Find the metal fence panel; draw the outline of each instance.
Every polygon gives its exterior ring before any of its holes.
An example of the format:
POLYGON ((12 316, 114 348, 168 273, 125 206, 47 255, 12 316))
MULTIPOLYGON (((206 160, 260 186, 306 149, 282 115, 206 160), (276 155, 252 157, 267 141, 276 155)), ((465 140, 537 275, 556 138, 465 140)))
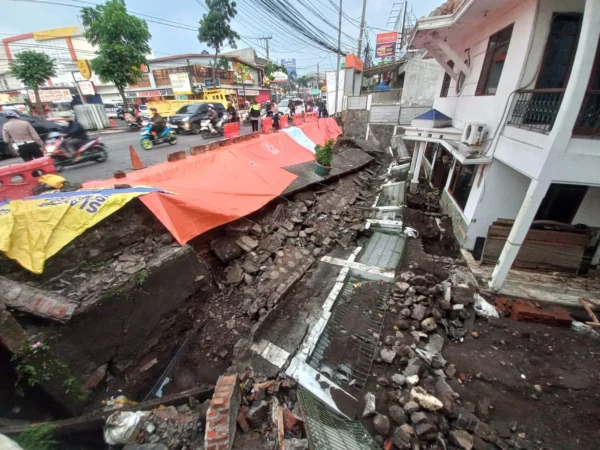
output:
POLYGON ((399 123, 401 125, 409 125, 414 118, 430 110, 433 106, 418 106, 416 107, 402 107, 400 112, 399 123))
POLYGON ((297 390, 302 412, 304 416, 306 429, 310 450, 376 450, 381 447, 372 439, 367 431, 359 421, 346 420, 329 410, 325 404, 315 397, 307 390, 301 387, 297 390))
POLYGON ((397 124, 400 114, 401 105, 372 105, 371 110, 370 119, 370 123, 388 123, 397 124))
POLYGON ((366 109, 367 107, 367 103, 368 97, 366 96, 349 96, 348 98, 347 107, 348 109, 352 109, 356 110, 361 109, 366 109))

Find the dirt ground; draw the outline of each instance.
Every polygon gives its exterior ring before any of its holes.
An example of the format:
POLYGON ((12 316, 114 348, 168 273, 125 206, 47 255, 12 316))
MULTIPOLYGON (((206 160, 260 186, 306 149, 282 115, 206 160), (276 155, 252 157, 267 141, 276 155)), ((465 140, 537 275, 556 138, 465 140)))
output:
MULTIPOLYGON (((463 342, 454 342, 446 337, 442 354, 449 364, 454 364, 458 372, 448 383, 459 395, 458 404, 475 413, 482 410, 479 405, 491 404, 486 421, 501 434, 518 437, 540 448, 551 450, 588 450, 600 448, 598 441, 600 426, 600 342, 567 328, 554 327, 530 322, 519 322, 504 318, 492 321, 471 316, 468 334, 463 342)), ((444 280, 456 262, 443 265, 431 259, 432 248, 420 239, 409 239, 403 261, 398 273, 408 270, 420 275, 431 273, 439 283, 444 280)), ((377 411, 386 415, 390 406, 397 403, 397 397, 377 384, 383 378, 390 379, 398 370, 391 365, 375 361, 365 392, 375 392, 377 411)), ((416 228, 425 239, 432 234, 431 222, 417 210, 406 208, 403 214, 407 225, 416 228)), ((448 250, 447 256, 456 257, 453 250, 456 244, 452 235, 443 237, 435 251, 448 250)), ((382 338, 397 334, 393 327, 397 314, 387 311, 382 338)), ((403 330, 400 345, 414 343, 409 331, 403 330)), ((362 420, 363 424, 373 433, 372 420, 362 420)), ((359 413, 365 405, 361 397, 359 413)))
POLYGON ((477 319, 473 329, 480 335, 477 339, 469 337, 462 343, 451 343, 444 348, 443 356, 457 368, 458 373, 464 373, 467 381, 462 385, 456 383, 452 386, 465 402, 476 404, 479 398, 488 396, 494 408, 490 416, 491 423, 498 427, 505 427, 516 421, 519 429, 528 436, 528 440, 539 441, 548 449, 590 450, 598 447, 598 438, 600 427, 600 342, 566 328, 561 328, 532 323, 503 319, 492 322, 477 319))

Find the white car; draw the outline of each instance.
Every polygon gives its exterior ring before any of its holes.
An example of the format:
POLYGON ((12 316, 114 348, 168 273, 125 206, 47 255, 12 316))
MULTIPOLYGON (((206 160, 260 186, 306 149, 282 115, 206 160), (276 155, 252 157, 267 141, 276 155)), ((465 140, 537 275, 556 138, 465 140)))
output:
POLYGON ((145 105, 139 105, 139 110, 142 117, 148 119, 150 118, 148 107, 145 105))
POLYGON ((290 100, 292 100, 296 106, 295 111, 296 114, 301 114, 305 111, 304 101, 299 98, 295 98, 291 99, 288 98, 280 101, 278 105, 279 110, 280 114, 289 115, 289 111, 288 104, 290 100))

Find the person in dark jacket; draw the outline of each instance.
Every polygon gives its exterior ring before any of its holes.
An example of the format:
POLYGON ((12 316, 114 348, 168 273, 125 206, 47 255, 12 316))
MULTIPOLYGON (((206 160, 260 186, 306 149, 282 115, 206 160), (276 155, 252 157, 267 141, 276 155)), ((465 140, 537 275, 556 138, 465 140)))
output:
POLYGON ((255 100, 254 99, 250 108, 250 118, 252 126, 252 131, 255 132, 259 131, 259 121, 261 113, 260 105, 258 105, 257 101, 255 100))
POLYGON ((68 122, 66 133, 65 148, 70 151, 71 155, 74 156, 76 155, 78 149, 87 142, 88 138, 87 134, 83 127, 76 119, 74 114, 69 114, 66 118, 68 122))
POLYGON ((238 119, 237 110, 233 104, 234 103, 230 100, 228 103, 227 113, 230 115, 230 122, 234 123, 238 121, 238 119))

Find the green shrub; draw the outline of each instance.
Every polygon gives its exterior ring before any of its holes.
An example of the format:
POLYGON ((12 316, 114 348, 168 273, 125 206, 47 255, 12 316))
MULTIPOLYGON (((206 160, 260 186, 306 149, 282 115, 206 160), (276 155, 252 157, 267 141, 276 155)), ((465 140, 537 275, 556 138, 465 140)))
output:
POLYGON ((332 139, 326 142, 324 146, 316 145, 315 150, 317 163, 322 166, 329 167, 330 168, 333 156, 333 147, 336 142, 332 139))
POLYGON ((57 449, 57 442, 54 438, 53 434, 54 430, 54 425, 47 423, 43 424, 32 426, 19 434, 14 440, 25 450, 53 450, 57 449))

